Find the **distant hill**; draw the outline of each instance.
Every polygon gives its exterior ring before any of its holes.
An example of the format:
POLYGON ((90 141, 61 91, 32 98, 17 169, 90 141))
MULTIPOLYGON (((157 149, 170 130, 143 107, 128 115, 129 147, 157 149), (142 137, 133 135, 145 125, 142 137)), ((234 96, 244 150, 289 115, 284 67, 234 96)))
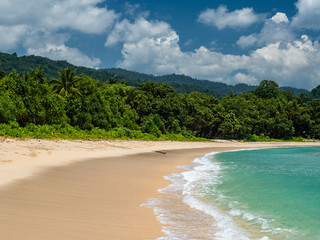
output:
POLYGON ((320 85, 319 85, 313 89, 310 94, 310 99, 320 99, 320 85))
MULTIPOLYGON (((189 93, 193 91, 197 91, 220 98, 224 97, 230 93, 238 94, 248 92, 253 90, 258 86, 252 86, 245 84, 238 84, 234 86, 219 82, 215 82, 207 80, 200 80, 184 75, 172 74, 160 76, 156 76, 149 74, 140 73, 119 68, 101 69, 98 70, 90 68, 75 66, 65 61, 56 61, 48 58, 36 56, 24 56, 18 57, 17 54, 0 53, 0 70, 4 70, 7 75, 14 69, 20 74, 22 74, 27 71, 40 67, 44 70, 47 79, 58 77, 58 70, 68 67, 75 69, 77 69, 77 74, 84 74, 104 82, 105 81, 112 77, 120 80, 125 79, 128 85, 135 86, 147 81, 162 82, 169 84, 178 92, 183 93, 189 93)), ((292 91, 296 95, 303 93, 307 94, 311 93, 305 89, 300 89, 289 87, 282 87, 279 89, 292 91)))
MULTIPOLYGON (((225 96, 231 93, 237 94, 248 92, 253 90, 257 88, 257 86, 248 85, 243 83, 238 84, 234 85, 235 86, 219 82, 215 82, 207 80, 200 80, 187 76, 180 74, 172 74, 159 76, 155 76, 150 74, 145 74, 127 70, 119 68, 111 68, 109 69, 104 69, 99 71, 105 71, 111 74, 114 74, 118 76, 122 76, 129 80, 139 80, 139 82, 150 81, 167 83, 173 86, 175 84, 186 85, 191 86, 196 88, 199 87, 199 90, 193 90, 195 91, 204 92, 200 89, 206 89, 210 92, 214 92, 221 96, 225 96)), ((286 90, 292 91, 296 96, 302 93, 309 94, 309 91, 305 89, 299 89, 291 87, 280 87, 281 90, 288 91, 286 90)))
POLYGON ((187 76, 180 74, 173 74, 158 76, 148 74, 144 74, 136 72, 118 68, 113 68, 109 69, 105 69, 105 71, 121 76, 125 76, 127 79, 132 80, 148 81, 163 82, 172 85, 173 83, 192 86, 195 87, 199 87, 202 89, 206 89, 210 91, 214 92, 223 96, 225 96, 232 92, 235 94, 239 94, 253 90, 257 87, 255 86, 250 86, 246 84, 238 84, 234 86, 228 85, 224 83, 219 82, 215 82, 207 80, 200 80, 187 76))

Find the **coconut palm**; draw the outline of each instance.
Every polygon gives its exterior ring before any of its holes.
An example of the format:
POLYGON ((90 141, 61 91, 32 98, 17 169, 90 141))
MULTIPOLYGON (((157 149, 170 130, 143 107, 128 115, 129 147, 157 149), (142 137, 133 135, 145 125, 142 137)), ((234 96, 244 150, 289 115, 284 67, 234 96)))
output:
POLYGON ((69 68, 66 68, 58 71, 59 75, 59 78, 53 78, 49 81, 52 92, 63 96, 67 96, 71 94, 72 94, 79 97, 81 94, 77 87, 78 84, 81 79, 82 78, 74 75, 76 71, 69 68))
POLYGON ((110 77, 108 83, 112 85, 112 84, 116 84, 118 80, 116 78, 110 77))
POLYGON ((124 100, 126 101, 126 104, 130 105, 134 110, 139 104, 142 97, 141 93, 137 88, 131 87, 132 88, 128 88, 125 92, 124 100))

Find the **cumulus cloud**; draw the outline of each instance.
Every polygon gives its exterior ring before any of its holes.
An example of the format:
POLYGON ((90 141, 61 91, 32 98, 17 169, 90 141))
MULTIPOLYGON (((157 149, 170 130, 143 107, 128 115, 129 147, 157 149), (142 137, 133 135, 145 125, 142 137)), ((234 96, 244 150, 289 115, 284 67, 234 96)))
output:
POLYGON ((252 46, 256 45, 261 47, 267 44, 274 43, 281 41, 286 42, 293 41, 296 37, 295 33, 291 29, 290 23, 285 13, 278 12, 274 16, 269 19, 267 19, 260 33, 256 33, 246 36, 241 36, 237 42, 238 45, 242 48, 252 47, 252 46))
POLYGON ((231 77, 233 70, 242 69, 248 57, 244 56, 226 55, 217 52, 211 51, 203 46, 192 52, 182 52, 179 46, 179 37, 174 30, 167 35, 155 38, 145 38, 135 43, 125 43, 122 52, 124 59, 117 65, 121 67, 149 73, 163 74, 170 73, 179 73, 201 78, 232 83, 234 83, 234 79, 231 77))
POLYGON ((176 63, 171 62, 184 57, 177 44, 179 40, 178 35, 173 31, 172 31, 166 35, 157 37, 144 38, 139 41, 135 42, 129 42, 124 44, 122 52, 124 60, 118 64, 120 67, 127 68, 136 69, 144 72, 147 68, 151 74, 153 70, 156 73, 171 73, 180 72, 176 63))
POLYGON ((317 66, 320 62, 320 50, 318 42, 313 42, 304 34, 301 39, 297 40, 292 43, 282 44, 280 42, 268 45, 255 51, 255 52, 251 54, 251 61, 253 65, 248 65, 248 70, 254 75, 261 78, 265 78, 269 76, 278 81, 282 85, 290 85, 303 88, 307 88, 309 89, 319 84, 320 71, 319 71, 317 66))
POLYGON ((70 48, 66 46, 63 44, 58 45, 54 44, 45 44, 47 45, 42 48, 28 48, 26 52, 30 55, 34 55, 43 56, 47 57, 51 59, 60 60, 62 59, 67 61, 75 65, 80 66, 84 66, 94 68, 95 68, 102 62, 97 58, 90 58, 75 48, 70 48))
POLYGON ((108 27, 110 27, 113 22, 118 16, 113 10, 109 10, 105 8, 96 7, 98 3, 102 2, 102 0, 58 0, 54 1, 48 0, 30 0, 28 1, 13 0, 9 1, 0 1, 0 25, 13 26, 23 24, 37 28, 45 28, 51 31, 66 29, 76 30, 85 33, 92 33, 99 34, 105 32, 108 27))
POLYGON ((23 46, 30 52, 43 56, 47 56, 50 51, 52 54, 52 49, 60 53, 54 55, 56 60, 60 55, 62 60, 65 52, 70 52, 68 59, 73 63, 80 62, 76 56, 82 55, 87 62, 84 62, 80 65, 91 66, 95 63, 99 63, 95 59, 91 59, 81 54, 79 50, 65 46, 65 41, 70 38, 61 37, 61 32, 71 31, 77 31, 86 34, 101 34, 106 32, 112 25, 118 16, 113 10, 109 10, 105 7, 98 7, 98 4, 104 2, 101 0, 31 0, 28 1, 14 0, 9 1, 0 1, 0 32, 1 36, 0 43, 0 50, 9 50, 23 46), (58 48, 51 47, 49 52, 47 47, 52 45, 50 38, 45 37, 49 35, 60 43, 55 43, 58 48), (35 43, 36 39, 40 41, 35 43))
POLYGON ((237 55, 225 54, 211 50, 203 46, 190 52, 183 52, 179 45, 179 37, 175 31, 172 30, 167 33, 160 36, 154 36, 139 38, 135 41, 124 42, 122 51, 123 59, 118 62, 118 67, 149 73, 158 74, 178 73, 192 76, 197 78, 225 82, 231 84, 242 83, 253 84, 257 84, 264 79, 269 79, 277 81, 282 86, 293 86, 311 89, 319 84, 320 72, 318 67, 320 63, 320 50, 318 42, 313 42, 305 35, 300 39, 290 42, 281 42, 269 43, 262 47, 257 49, 248 55, 237 55))
POLYGON ((25 35, 25 40, 24 44, 26 51, 28 55, 34 55, 46 57, 56 60, 65 60, 75 65, 80 66, 84 66, 88 67, 97 68, 101 62, 98 58, 91 58, 87 56, 78 49, 76 48, 70 48, 64 44, 70 39, 71 35, 64 33, 55 33, 34 31, 33 33, 32 31, 25 35))
POLYGON ((238 45, 242 48, 246 48, 251 47, 257 43, 258 43, 259 39, 258 35, 256 34, 250 34, 252 35, 245 36, 241 36, 237 42, 237 46, 238 45))
POLYGON ((22 40, 24 35, 28 32, 28 28, 26 25, 20 24, 22 25, 8 26, 4 26, 0 25, 0 49, 3 50, 10 50, 17 46, 22 40))
POLYGON ((160 36, 165 35, 172 31, 170 26, 168 23, 160 21, 151 21, 153 22, 148 21, 144 18, 138 18, 132 23, 126 19, 122 21, 117 23, 114 28, 108 36, 104 46, 108 47, 116 44, 122 42, 135 42, 139 41, 144 38, 156 37, 160 36))
POLYGON ((299 0, 296 4, 297 10, 298 8, 298 13, 294 17, 292 22, 293 26, 297 27, 298 28, 312 29, 316 30, 320 30, 319 20, 320 18, 320 1, 316 0, 299 0))
POLYGON ((255 14, 252 8, 244 8, 240 10, 236 10, 231 12, 230 13, 226 6, 219 6, 218 9, 208 9, 201 13, 198 18, 198 21, 207 25, 216 27, 219 29, 223 29, 228 27, 233 28, 243 27, 247 27, 251 25, 260 21, 260 19, 259 15, 255 14))
POLYGON ((271 18, 271 20, 277 24, 279 24, 283 22, 286 23, 290 22, 289 21, 285 13, 278 12, 278 13, 271 18))

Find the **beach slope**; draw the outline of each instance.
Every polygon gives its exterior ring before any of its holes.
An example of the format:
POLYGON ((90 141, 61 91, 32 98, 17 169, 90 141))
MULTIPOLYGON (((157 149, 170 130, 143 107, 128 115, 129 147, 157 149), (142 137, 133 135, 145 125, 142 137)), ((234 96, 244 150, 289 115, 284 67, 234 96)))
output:
MULTIPOLYGON (((182 170, 175 167, 189 164, 193 159, 207 153, 239 149, 303 145, 294 143, 246 143, 225 141, 200 143, 196 142, 172 142, 168 141, 158 142, 136 141, 93 141, 27 140, 1 139, 0 168, 0 234, 3 239, 24 239, 28 240, 47 239, 78 239, 131 239, 155 239, 163 235, 161 224, 157 221, 152 209, 140 206, 150 198, 159 194, 157 190, 171 184, 162 177, 182 170)), ((320 146, 320 143, 305 143, 304 145, 320 146)))

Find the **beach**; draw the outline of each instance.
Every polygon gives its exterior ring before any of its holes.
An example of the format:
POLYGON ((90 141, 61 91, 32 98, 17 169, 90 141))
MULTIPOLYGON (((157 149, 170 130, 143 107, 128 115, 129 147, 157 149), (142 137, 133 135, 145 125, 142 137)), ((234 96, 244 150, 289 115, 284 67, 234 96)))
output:
POLYGON ((1 151, 0 156, 0 234, 3 239, 50 239, 147 239, 157 239, 165 234, 161 231, 163 227, 157 220, 152 208, 141 206, 147 202, 149 198, 153 198, 160 194, 158 191, 171 183, 163 177, 184 170, 176 167, 190 164, 192 160, 207 153, 243 149, 282 147, 291 146, 320 146, 320 142, 288 143, 252 143, 232 141, 190 142, 182 142, 160 141, 156 142, 144 141, 93 141, 43 140, 34 139, 22 140, 2 138, 0 142, 1 151))

